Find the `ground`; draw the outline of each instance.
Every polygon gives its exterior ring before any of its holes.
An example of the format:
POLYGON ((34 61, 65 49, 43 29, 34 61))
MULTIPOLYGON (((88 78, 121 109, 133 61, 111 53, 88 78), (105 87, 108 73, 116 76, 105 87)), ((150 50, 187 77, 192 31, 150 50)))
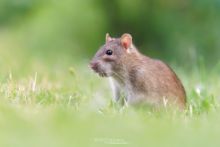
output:
POLYGON ((177 73, 183 82, 187 92, 188 102, 187 109, 183 112, 179 112, 167 109, 160 111, 155 111, 151 109, 143 108, 121 107, 111 102, 111 91, 108 86, 107 80, 99 77, 91 71, 87 66, 89 59, 78 59, 72 54, 62 54, 44 55, 40 53, 19 48, 19 43, 9 41, 1 37, 0 48, 0 81, 0 146, 15 147, 28 147, 51 146, 55 147, 82 146, 89 146, 93 147, 102 146, 150 146, 167 147, 174 146, 183 147, 190 146, 195 147, 220 146, 219 137, 220 128, 219 103, 219 93, 220 83, 219 76, 220 66, 218 65, 208 70, 202 63, 193 65, 191 69, 187 71, 179 66, 171 65, 177 73))

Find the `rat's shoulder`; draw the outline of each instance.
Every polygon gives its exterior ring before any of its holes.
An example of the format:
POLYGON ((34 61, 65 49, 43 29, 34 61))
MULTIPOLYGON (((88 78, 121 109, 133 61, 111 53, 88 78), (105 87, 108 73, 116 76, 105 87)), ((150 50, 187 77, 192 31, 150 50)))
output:
POLYGON ((167 66, 165 65, 167 64, 162 61, 158 59, 154 58, 152 58, 148 56, 141 54, 140 53, 140 58, 139 58, 142 64, 143 62, 143 65, 146 64, 144 65, 148 64, 146 65, 159 66, 167 66))
POLYGON ((142 55, 141 58, 141 64, 139 65, 144 66, 148 69, 156 70, 161 71, 172 71, 172 69, 168 64, 161 60, 160 59, 152 58, 148 56, 142 55))

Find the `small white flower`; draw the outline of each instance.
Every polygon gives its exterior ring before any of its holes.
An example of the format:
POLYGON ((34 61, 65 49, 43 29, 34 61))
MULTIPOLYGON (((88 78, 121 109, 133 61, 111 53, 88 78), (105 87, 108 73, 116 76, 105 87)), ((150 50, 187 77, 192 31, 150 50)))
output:
POLYGON ((203 88, 204 87, 200 84, 198 84, 197 86, 196 84, 195 90, 198 95, 200 95, 203 88))

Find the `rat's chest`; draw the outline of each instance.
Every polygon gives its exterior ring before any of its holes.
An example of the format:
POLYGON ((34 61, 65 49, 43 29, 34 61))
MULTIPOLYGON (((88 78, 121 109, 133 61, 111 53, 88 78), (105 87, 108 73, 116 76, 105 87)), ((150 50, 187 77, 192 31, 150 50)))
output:
POLYGON ((116 84, 122 93, 124 94, 127 101, 130 102, 137 101, 135 100, 142 99, 144 96, 144 91, 137 91, 137 88, 134 87, 134 83, 130 82, 132 81, 127 80, 126 82, 126 80, 122 83, 117 82, 116 84))

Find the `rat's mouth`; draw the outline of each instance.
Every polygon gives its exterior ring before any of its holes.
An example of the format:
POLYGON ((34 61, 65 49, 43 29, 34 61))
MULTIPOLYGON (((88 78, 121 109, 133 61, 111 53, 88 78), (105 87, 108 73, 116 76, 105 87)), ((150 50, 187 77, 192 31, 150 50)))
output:
POLYGON ((108 77, 108 74, 103 71, 98 70, 94 70, 93 68, 93 71, 99 75, 101 77, 108 77))
POLYGON ((90 68, 96 73, 99 74, 100 77, 108 77, 108 74, 102 69, 97 65, 90 68))
POLYGON ((95 74, 96 73, 101 77, 108 77, 108 74, 106 72, 98 70, 94 70, 95 74))
POLYGON ((103 77, 107 77, 108 75, 107 74, 103 72, 99 72, 99 74, 98 72, 99 76, 103 77))

